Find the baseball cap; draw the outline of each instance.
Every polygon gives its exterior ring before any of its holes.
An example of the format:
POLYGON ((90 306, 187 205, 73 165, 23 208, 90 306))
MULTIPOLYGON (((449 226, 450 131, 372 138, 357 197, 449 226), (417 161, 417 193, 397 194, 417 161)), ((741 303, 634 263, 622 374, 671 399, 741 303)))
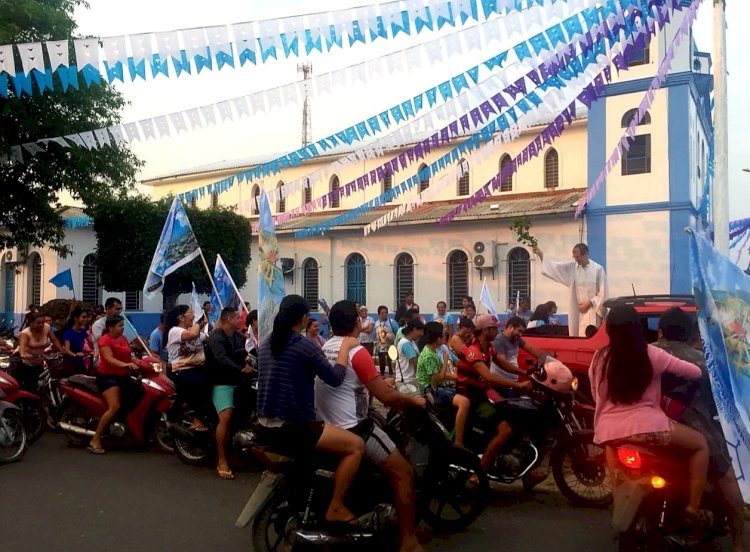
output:
POLYGON ((498 327, 501 325, 495 316, 488 314, 484 314, 477 316, 474 322, 475 330, 481 330, 492 327, 498 327))

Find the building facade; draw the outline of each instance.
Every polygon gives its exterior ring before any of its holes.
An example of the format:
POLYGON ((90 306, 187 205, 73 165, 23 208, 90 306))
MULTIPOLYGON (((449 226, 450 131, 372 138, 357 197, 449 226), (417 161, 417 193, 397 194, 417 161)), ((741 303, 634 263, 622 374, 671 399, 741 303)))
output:
MULTIPOLYGON (((578 220, 573 215, 588 186, 592 185, 634 114, 681 20, 678 15, 631 63, 631 69, 613 78, 602 97, 552 145, 503 183, 499 192, 441 228, 435 222, 458 203, 479 189, 536 136, 540 128, 527 129, 513 142, 501 145, 486 159, 470 163, 458 158, 451 169, 455 181, 418 208, 365 238, 364 227, 399 204, 410 201, 432 184, 428 178, 393 202, 313 237, 297 238, 293 231, 312 226, 357 207, 399 184, 399 178, 364 188, 319 211, 286 221, 277 228, 287 291, 305 296, 316 311, 318 298, 332 302, 346 297, 367 305, 373 313, 379 304, 395 309, 407 292, 413 292, 424 313, 432 313, 438 300, 446 300, 450 310, 458 309, 462 295, 472 295, 477 302, 485 277, 496 307, 502 312, 517 293, 529 296, 533 305, 553 299, 564 308, 567 303, 565 289, 541 276, 540 264, 510 229, 513 220, 524 215, 532 218, 531 231, 548 257, 567 260, 575 243, 588 242, 592 258, 607 268, 612 295, 681 293, 690 293, 687 238, 683 228, 694 225, 708 163, 711 123, 710 119, 711 61, 688 40, 677 51, 666 86, 657 91, 653 107, 641 123, 632 146, 578 220)), ((274 214, 294 209, 329 192, 382 164, 383 158, 367 159, 341 166, 332 165, 347 153, 310 160, 257 182, 232 180, 233 186, 214 195, 206 186, 243 172, 269 159, 259 158, 187 170, 146 181, 155 199, 199 189, 206 190, 194 200, 199 208, 230 207, 258 221, 257 198, 262 187, 270 194, 274 214), (281 185, 324 173, 297 192, 283 198, 278 192, 281 185)), ((111 294, 96 287, 96 246, 91 227, 70 228, 65 239, 75 254, 62 260, 48 250, 32 251, 2 261, 5 319, 17 318, 28 304, 71 295, 67 290, 58 290, 46 281, 59 271, 70 267, 83 296, 100 301, 111 294)), ((143 301, 140 292, 115 293, 136 316, 141 331, 158 322, 161 300, 143 301)), ((254 238, 247 286, 241 290, 245 300, 257 305, 257 242, 254 238)), ((427 166, 448 150, 433 149, 423 161, 427 166)), ((413 165, 412 174, 419 174, 422 163, 413 165)), ((383 153, 385 158, 397 154, 398 150, 383 153)))

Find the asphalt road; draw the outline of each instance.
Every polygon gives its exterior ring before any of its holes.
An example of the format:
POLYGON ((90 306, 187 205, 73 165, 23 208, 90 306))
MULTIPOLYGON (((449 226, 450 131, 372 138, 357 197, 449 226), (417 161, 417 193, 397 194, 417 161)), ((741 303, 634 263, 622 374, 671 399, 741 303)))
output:
MULTIPOLYGON (((156 551, 252 551, 249 529, 237 530, 233 523, 258 480, 258 473, 251 470, 241 471, 235 481, 221 481, 212 469, 185 466, 175 457, 153 452, 130 451, 112 451, 97 457, 82 449, 69 447, 61 435, 47 434, 30 448, 19 463, 0 467, 0 551, 78 550, 115 552, 156 551)), ((500 487, 487 511, 465 532, 446 536, 432 535, 424 525, 420 529, 420 537, 427 550, 459 550, 469 552, 496 550, 510 552, 554 550, 558 552, 607 552, 615 549, 607 511, 571 508, 550 484, 530 494, 514 487, 500 487)))

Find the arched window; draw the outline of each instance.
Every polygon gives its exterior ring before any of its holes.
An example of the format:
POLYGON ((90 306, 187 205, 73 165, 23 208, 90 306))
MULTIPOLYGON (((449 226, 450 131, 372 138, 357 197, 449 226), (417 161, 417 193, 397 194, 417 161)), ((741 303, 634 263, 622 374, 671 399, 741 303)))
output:
POLYGON ((396 257, 394 264, 395 270, 395 305, 402 305, 407 294, 414 294, 414 262, 412 256, 407 253, 402 253, 396 257))
MULTIPOLYGON (((628 111, 624 114, 622 118, 621 123, 622 128, 627 128, 631 123, 634 118, 637 117, 638 109, 636 108, 628 111)), ((642 120, 636 124, 639 126, 651 124, 651 119, 650 114, 647 110, 643 116, 642 120)))
POLYGON ((470 173, 468 161, 461 159, 458 163, 458 171, 457 194, 460 196, 464 196, 469 195, 470 191, 470 173))
POLYGON ((254 215, 258 215, 259 213, 260 188, 258 185, 254 185, 252 192, 252 209, 251 213, 254 215))
POLYGON ((512 160, 510 155, 506 154, 501 158, 499 167, 501 176, 501 181, 500 192, 507 192, 512 191, 513 185, 513 176, 511 172, 503 177, 503 171, 509 171, 512 164, 512 160))
POLYGON ((41 257, 38 253, 34 252, 29 255, 27 263, 29 272, 28 291, 28 303, 40 306, 42 299, 42 261, 41 257))
POLYGON ((508 252, 508 276, 507 274, 508 305, 512 304, 519 293, 521 297, 531 297, 531 275, 530 256, 527 250, 521 247, 517 247, 508 252))
POLYGON ((303 296, 310 310, 318 310, 319 288, 319 267, 315 258, 309 258, 304 261, 302 266, 303 272, 303 280, 302 284, 303 290, 303 296))
POLYGON ((283 181, 279 181, 276 188, 277 198, 277 213, 284 213, 286 209, 286 204, 284 196, 283 197, 281 188, 285 185, 283 181))
POLYGON ((304 204, 309 204, 312 200, 312 186, 309 178, 305 178, 304 195, 304 204))
POLYGON ((382 193, 385 193, 393 188, 393 176, 390 172, 386 172, 385 176, 384 176, 382 188, 382 193))
POLYGON ((361 305, 366 305, 366 263, 364 257, 358 253, 353 253, 345 260, 346 297, 349 301, 357 302, 361 305))
MULTIPOLYGON (((621 162, 621 172, 622 176, 631 175, 651 173, 651 133, 639 134, 630 139, 630 146, 628 150, 623 152, 621 162)), ((624 114, 621 122, 623 127, 628 127, 633 119, 637 117, 638 109, 631 109, 624 114)), ((646 111, 637 126, 650 125, 651 121, 650 114, 646 111)))
POLYGON ((98 261, 96 254, 89 254, 83 259, 82 274, 82 302, 92 305, 97 305, 101 303, 101 296, 99 284, 98 261))
POLYGON ((219 204, 219 200, 218 193, 216 192, 212 192, 211 195, 211 208, 217 208, 219 204))
POLYGON ((453 310, 462 309, 462 298, 469 295, 469 272, 468 257, 466 253, 460 250, 454 250, 448 255, 447 262, 447 278, 448 286, 447 295, 449 299, 449 308, 453 310))
POLYGON ((552 148, 547 153, 545 156, 544 171, 545 169, 545 179, 544 177, 545 188, 551 189, 559 186, 559 158, 556 149, 552 148))
POLYGON ((338 193, 340 186, 340 181, 338 175, 333 175, 330 180, 330 189, 329 191, 333 194, 331 199, 330 206, 332 208, 340 208, 340 197, 338 193))
POLYGON ((197 195, 196 193, 192 193, 190 198, 190 202, 189 203, 191 207, 196 207, 197 205, 197 195))
POLYGON ((426 164, 423 164, 419 167, 417 175, 419 180, 419 189, 420 193, 428 189, 430 185, 430 176, 429 169, 426 164))

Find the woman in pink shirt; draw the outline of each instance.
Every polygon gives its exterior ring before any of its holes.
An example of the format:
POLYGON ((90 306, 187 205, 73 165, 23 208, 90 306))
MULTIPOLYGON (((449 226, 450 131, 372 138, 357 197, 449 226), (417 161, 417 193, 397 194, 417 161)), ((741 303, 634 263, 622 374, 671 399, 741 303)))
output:
POLYGON ((601 445, 617 446, 626 443, 637 443, 654 446, 675 446, 689 454, 689 466, 691 478, 689 503, 686 509, 688 516, 692 521, 697 520, 700 501, 706 482, 708 462, 708 446, 705 438, 697 431, 669 419, 660 407, 661 397, 661 377, 666 372, 690 379, 698 379, 701 374, 700 368, 693 364, 676 358, 662 350, 647 344, 643 332, 637 312, 631 306, 620 306, 612 308, 607 319, 607 328, 610 344, 596 353, 589 370, 592 394, 596 402, 594 426, 595 435, 594 442, 601 445))

